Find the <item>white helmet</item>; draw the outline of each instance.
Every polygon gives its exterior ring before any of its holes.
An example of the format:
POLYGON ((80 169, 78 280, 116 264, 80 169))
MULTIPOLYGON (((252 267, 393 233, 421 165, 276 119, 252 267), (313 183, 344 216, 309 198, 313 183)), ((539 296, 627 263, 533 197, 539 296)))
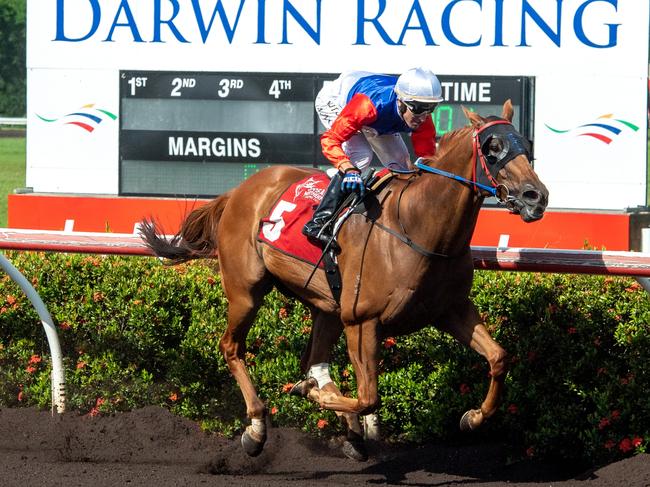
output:
POLYGON ((419 67, 410 69, 402 74, 397 81, 394 90, 400 100, 408 102, 412 101, 424 103, 438 103, 443 101, 441 84, 435 74, 426 68, 419 67))

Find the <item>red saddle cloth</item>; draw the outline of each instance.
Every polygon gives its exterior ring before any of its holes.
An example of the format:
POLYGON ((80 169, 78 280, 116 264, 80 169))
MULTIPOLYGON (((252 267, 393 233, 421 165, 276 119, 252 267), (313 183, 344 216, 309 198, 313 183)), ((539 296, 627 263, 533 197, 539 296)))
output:
POLYGON ((325 173, 313 175, 291 185, 281 196, 273 207, 268 217, 261 220, 260 229, 257 239, 284 253, 308 263, 315 264, 321 256, 322 248, 308 240, 301 232, 304 225, 312 216, 315 209, 320 202, 327 189, 330 180, 325 173))

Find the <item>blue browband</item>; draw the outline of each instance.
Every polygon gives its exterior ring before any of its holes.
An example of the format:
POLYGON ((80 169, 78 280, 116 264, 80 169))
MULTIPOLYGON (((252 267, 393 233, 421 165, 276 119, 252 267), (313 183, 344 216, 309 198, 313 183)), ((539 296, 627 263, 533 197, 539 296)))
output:
POLYGON ((488 192, 493 196, 496 196, 496 188, 479 183, 446 171, 429 166, 421 163, 422 158, 418 158, 414 164, 418 169, 435 174, 441 175, 451 179, 466 183, 472 186, 477 187, 484 190, 488 192))

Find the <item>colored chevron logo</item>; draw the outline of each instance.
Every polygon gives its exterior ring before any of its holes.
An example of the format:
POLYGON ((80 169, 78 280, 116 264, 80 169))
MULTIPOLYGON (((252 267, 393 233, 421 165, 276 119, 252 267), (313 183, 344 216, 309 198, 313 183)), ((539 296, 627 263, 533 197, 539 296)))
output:
POLYGON ((95 104, 88 104, 81 107, 79 111, 76 111, 57 118, 47 118, 36 113, 35 115, 41 120, 47 123, 52 123, 56 122, 79 127, 89 132, 93 132, 98 125, 106 119, 116 120, 118 116, 107 110, 102 108, 95 108, 95 104))
POLYGON ((598 140, 606 144, 610 144, 614 139, 617 136, 626 128, 635 131, 639 130, 638 126, 628 121, 616 118, 611 114, 606 114, 597 118, 594 122, 583 124, 573 128, 565 130, 554 128, 545 123, 545 126, 554 133, 563 134, 575 133, 576 136, 590 137, 598 140))

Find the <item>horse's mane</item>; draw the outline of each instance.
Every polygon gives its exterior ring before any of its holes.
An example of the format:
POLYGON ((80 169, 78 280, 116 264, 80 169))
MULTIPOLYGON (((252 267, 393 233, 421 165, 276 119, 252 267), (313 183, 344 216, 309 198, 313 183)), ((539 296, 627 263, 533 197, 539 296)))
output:
POLYGON ((445 157, 457 148, 459 144, 463 142, 465 137, 471 132, 472 128, 471 126, 465 126, 446 133, 440 139, 436 153, 432 160, 437 160, 445 157))

